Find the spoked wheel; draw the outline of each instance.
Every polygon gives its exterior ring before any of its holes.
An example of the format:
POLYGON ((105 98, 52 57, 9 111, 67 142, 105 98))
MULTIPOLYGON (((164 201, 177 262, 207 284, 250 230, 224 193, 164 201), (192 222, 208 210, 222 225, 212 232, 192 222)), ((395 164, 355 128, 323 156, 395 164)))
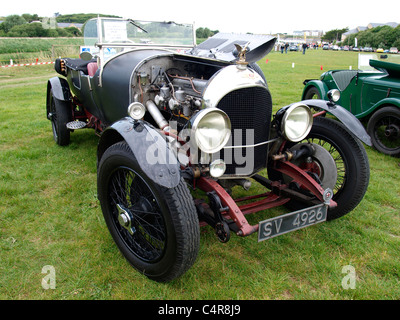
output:
POLYGON ((379 110, 372 115, 368 123, 367 128, 368 133, 371 137, 372 142, 374 147, 379 151, 385 154, 398 157, 400 156, 400 108, 391 106, 392 107, 386 107, 379 110))
MULTIPOLYGON (((304 144, 311 144, 316 153, 311 157, 297 159, 294 163, 305 171, 321 184, 324 189, 331 188, 334 192, 333 200, 337 202, 337 207, 333 208, 328 211, 327 219, 330 220, 338 218, 346 214, 355 208, 363 198, 368 186, 369 180, 369 161, 365 150, 362 144, 340 123, 329 118, 317 117, 309 134, 305 140, 295 144, 287 145, 292 151, 304 144)), ((284 180, 286 183, 290 183, 290 178, 282 175, 270 168, 269 174, 272 179, 284 180)), ((307 206, 302 203, 295 201, 291 201, 290 205, 296 208, 300 208, 307 206)))
POLYGON ((98 195, 106 223, 113 238, 122 253, 131 265, 150 278, 157 281, 169 281, 183 274, 194 262, 197 256, 199 244, 199 224, 196 210, 192 198, 183 179, 177 187, 169 189, 158 186, 143 173, 128 145, 123 141, 110 147, 104 154, 100 162, 98 170, 98 195))
POLYGON ((50 93, 50 108, 49 112, 47 116, 50 121, 51 119, 54 140, 58 145, 63 146, 70 144, 70 130, 65 126, 68 122, 72 121, 72 113, 70 105, 68 102, 59 100, 55 98, 52 91, 50 93))

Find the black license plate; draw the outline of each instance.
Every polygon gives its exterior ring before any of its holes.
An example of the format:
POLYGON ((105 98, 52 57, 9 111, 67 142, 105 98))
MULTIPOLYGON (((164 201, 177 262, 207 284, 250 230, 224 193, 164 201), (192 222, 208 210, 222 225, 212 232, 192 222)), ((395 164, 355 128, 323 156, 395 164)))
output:
POLYGON ((323 204, 318 205, 289 213, 259 222, 258 237, 258 242, 262 241, 290 232, 313 225, 319 223, 326 221, 327 215, 327 205, 323 204))

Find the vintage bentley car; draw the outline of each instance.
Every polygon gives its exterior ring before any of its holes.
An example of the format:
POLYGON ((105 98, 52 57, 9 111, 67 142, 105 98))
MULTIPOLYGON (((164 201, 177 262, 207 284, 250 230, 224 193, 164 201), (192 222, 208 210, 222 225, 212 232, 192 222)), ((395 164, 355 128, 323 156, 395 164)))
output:
POLYGON ((257 232, 259 241, 345 215, 357 206, 365 194, 369 181, 369 162, 362 142, 370 145, 370 139, 361 123, 345 109, 335 104, 336 92, 330 92, 331 101, 311 100, 286 105, 272 116, 272 98, 263 73, 256 63, 272 49, 276 39, 270 36, 217 34, 196 47, 193 26, 166 22, 161 23, 105 18, 97 18, 87 22, 84 29, 86 44, 79 59, 61 58, 56 60, 55 69, 61 75, 48 80, 46 111, 52 124, 54 140, 60 145, 69 145, 72 131, 90 127, 100 136, 97 151, 97 181, 98 197, 106 224, 117 246, 131 265, 155 281, 169 281, 183 274, 193 265, 198 254, 201 226, 210 224, 221 242, 228 241, 232 232, 239 236, 248 236, 257 232), (251 225, 244 215, 283 205, 295 211, 276 217, 267 216, 259 224, 251 225), (308 104, 333 113, 340 121, 312 114, 308 104), (255 184, 264 191, 234 199, 236 188, 252 191, 255 184))
POLYGON ((319 80, 304 80, 305 85, 301 99, 329 99, 327 95, 331 89, 336 89, 340 90, 341 95, 338 103, 348 110, 367 125, 367 131, 371 138, 373 146, 382 153, 394 156, 400 156, 400 64, 379 60, 371 59, 368 64, 376 70, 374 72, 361 70, 333 70, 323 73, 319 80))

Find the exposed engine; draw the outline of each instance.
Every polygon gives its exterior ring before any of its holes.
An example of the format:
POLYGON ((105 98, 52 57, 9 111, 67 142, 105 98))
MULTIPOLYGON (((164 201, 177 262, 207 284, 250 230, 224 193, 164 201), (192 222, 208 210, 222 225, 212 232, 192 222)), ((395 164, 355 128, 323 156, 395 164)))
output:
MULTIPOLYGON (((133 101, 142 103, 150 113, 161 129, 168 125, 168 122, 172 120, 178 123, 178 131, 184 127, 191 116, 203 107, 203 93, 208 83, 209 79, 213 74, 209 74, 209 68, 206 74, 203 74, 204 66, 198 65, 185 61, 181 61, 177 64, 176 56, 164 56, 160 57, 156 57, 158 63, 155 67, 153 59, 146 61, 135 73, 133 81, 133 101), (157 115, 154 105, 162 112, 164 119, 157 115)), ((222 66, 215 66, 215 72, 219 70, 222 66)))
POLYGON ((230 63, 205 60, 202 64, 198 61, 191 61, 189 56, 171 54, 153 57, 142 63, 135 71, 132 81, 132 97, 134 102, 131 106, 131 117, 137 107, 137 118, 141 118, 144 114, 147 121, 155 123, 160 129, 166 131, 175 130, 177 135, 185 128, 192 128, 195 123, 194 119, 205 110, 220 110, 219 115, 209 117, 213 123, 207 126, 215 129, 213 135, 217 136, 226 127, 222 124, 217 125, 225 115, 229 124, 229 133, 228 137, 221 136, 215 147, 211 146, 201 147, 201 143, 206 137, 200 137, 200 149, 206 154, 210 154, 210 158, 202 161, 211 161, 214 153, 219 152, 217 156, 226 162, 226 169, 225 176, 243 176, 251 174, 264 167, 268 148, 266 142, 269 137, 269 123, 272 107, 272 100, 266 84, 259 73, 246 65, 234 65, 230 63), (255 154, 261 156, 256 159, 255 154))

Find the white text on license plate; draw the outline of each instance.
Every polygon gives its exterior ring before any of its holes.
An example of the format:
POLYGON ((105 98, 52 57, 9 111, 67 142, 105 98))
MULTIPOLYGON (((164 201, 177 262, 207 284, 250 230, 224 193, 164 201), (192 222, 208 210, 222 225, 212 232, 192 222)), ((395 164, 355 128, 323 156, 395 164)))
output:
POLYGON ((315 206, 296 211, 273 218, 269 219, 259 222, 258 239, 259 242, 275 237, 279 235, 293 231, 313 225, 322 222, 326 221, 327 213, 327 206, 324 204, 320 204, 315 206))

